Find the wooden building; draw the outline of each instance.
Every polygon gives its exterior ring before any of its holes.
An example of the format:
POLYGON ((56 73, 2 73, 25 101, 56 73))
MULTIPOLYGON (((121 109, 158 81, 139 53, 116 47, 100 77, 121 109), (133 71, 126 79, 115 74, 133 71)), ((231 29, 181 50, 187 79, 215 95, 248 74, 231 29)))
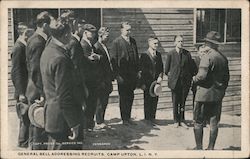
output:
MULTIPOLYGON (((94 24, 98 28, 101 26, 106 26, 110 28, 111 32, 110 38, 111 40, 120 35, 120 23, 123 21, 129 21, 132 26, 132 33, 137 42, 139 53, 145 52, 147 48, 147 40, 150 35, 154 35, 158 37, 160 41, 160 46, 159 50, 163 56, 163 63, 165 60, 165 56, 168 51, 174 48, 173 41, 174 35, 180 34, 184 36, 184 47, 192 53, 192 56, 196 56, 196 46, 204 42, 203 39, 208 31, 213 30, 220 32, 222 36, 221 40, 220 51, 228 57, 230 70, 230 80, 226 95, 223 101, 223 111, 227 113, 241 115, 241 17, 241 9, 172 9, 156 8, 152 9, 136 8, 107 8, 103 9, 97 8, 92 8, 90 9, 72 9, 75 13, 76 17, 84 19, 89 23, 94 24)), ((16 38, 17 37, 14 26, 19 22, 25 22, 34 27, 34 20, 36 16, 40 11, 45 10, 49 11, 53 16, 58 17, 65 8, 63 9, 9 9, 9 17, 8 21, 9 31, 9 53, 9 79, 8 83, 9 93, 9 106, 13 106, 15 102, 13 99, 14 88, 10 76, 11 65, 10 56, 10 52, 16 38)), ((172 109, 171 98, 171 93, 169 88, 167 88, 167 79, 164 75, 163 92, 159 100, 158 109, 172 109)), ((135 91, 136 93, 134 103, 134 107, 139 107, 143 106, 143 92, 139 89, 135 91)), ((110 99, 109 106, 117 105, 118 101, 117 85, 114 82, 114 90, 111 95, 110 99)), ((192 109, 192 92, 190 91, 187 101, 187 109, 192 109)))

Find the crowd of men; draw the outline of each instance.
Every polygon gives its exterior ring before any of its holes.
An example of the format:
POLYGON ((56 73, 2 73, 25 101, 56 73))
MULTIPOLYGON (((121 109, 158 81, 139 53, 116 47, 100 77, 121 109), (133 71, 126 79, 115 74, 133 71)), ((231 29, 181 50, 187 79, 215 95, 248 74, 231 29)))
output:
POLYGON ((136 41, 131 35, 131 25, 127 22, 121 22, 121 35, 112 41, 112 46, 108 47, 109 31, 108 27, 100 27, 99 29, 83 20, 75 19, 71 10, 62 14, 58 19, 54 19, 48 12, 44 11, 37 15, 35 30, 29 28, 23 23, 19 23, 18 29, 19 37, 15 43, 12 53, 12 80, 15 87, 15 97, 17 101, 18 116, 20 120, 18 147, 28 147, 33 150, 40 150, 81 149, 86 131, 92 131, 96 125, 103 128, 106 126, 104 119, 109 96, 113 89, 112 81, 116 80, 118 84, 119 102, 121 117, 124 126, 132 126, 137 124, 131 118, 131 113, 134 97, 134 89, 139 88, 144 91, 144 117, 147 124, 153 125, 158 124, 155 120, 158 100, 156 85, 160 86, 163 80, 164 72, 168 77, 168 86, 171 90, 172 94, 174 126, 188 128, 185 119, 185 103, 190 87, 196 92, 194 111, 194 130, 196 145, 195 149, 202 150, 203 127, 208 121, 210 125, 210 137, 208 149, 214 149, 215 142, 218 132, 218 123, 220 119, 222 102, 229 79, 228 61, 224 55, 218 51, 219 32, 212 31, 207 34, 204 46, 199 47, 200 59, 193 61, 190 52, 183 48, 183 36, 177 34, 174 39, 175 48, 167 54, 166 62, 162 60, 161 54, 157 49, 160 41, 154 36, 148 38, 148 50, 139 57, 136 41), (37 105, 43 107, 44 125, 39 126, 30 119, 29 109, 37 105), (96 31, 98 35, 98 41, 93 45, 96 31), (162 64, 165 63, 165 70, 162 64))

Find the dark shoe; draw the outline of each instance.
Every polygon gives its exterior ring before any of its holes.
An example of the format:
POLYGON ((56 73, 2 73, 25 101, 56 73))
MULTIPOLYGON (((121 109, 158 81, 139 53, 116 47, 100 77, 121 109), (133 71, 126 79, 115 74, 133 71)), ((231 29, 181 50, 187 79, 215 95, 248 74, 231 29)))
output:
POLYGON ((126 120, 124 120, 123 123, 123 125, 128 126, 130 125, 128 121, 126 120))
POLYGON ((137 125, 135 122, 130 119, 129 121, 128 119, 129 124, 132 125, 137 125))
POLYGON ((28 143, 18 143, 18 145, 17 146, 21 148, 28 148, 28 143))

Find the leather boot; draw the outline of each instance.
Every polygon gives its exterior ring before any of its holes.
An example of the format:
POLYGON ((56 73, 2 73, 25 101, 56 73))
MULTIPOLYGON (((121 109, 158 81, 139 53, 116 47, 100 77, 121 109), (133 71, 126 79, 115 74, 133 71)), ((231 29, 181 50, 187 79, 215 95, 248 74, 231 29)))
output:
POLYGON ((195 124, 194 129, 194 133, 196 145, 197 146, 193 149, 196 150, 202 150, 203 148, 203 142, 202 144, 203 138, 203 129, 202 124, 195 124))
POLYGON ((209 144, 207 149, 205 150, 214 150, 215 143, 217 138, 218 132, 218 122, 216 118, 217 117, 212 117, 210 120, 210 131, 209 144))

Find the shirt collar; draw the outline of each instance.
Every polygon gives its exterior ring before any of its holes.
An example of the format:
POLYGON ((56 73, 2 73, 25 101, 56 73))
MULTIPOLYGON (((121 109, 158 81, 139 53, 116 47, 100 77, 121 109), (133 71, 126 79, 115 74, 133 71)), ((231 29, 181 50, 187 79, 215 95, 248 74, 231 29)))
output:
POLYGON ((54 37, 52 37, 53 40, 55 44, 64 49, 65 50, 67 50, 64 44, 54 37))
POLYGON ((25 40, 23 38, 19 37, 18 40, 19 41, 26 46, 27 46, 27 44, 25 40))
POLYGON ((155 51, 151 48, 148 49, 148 50, 151 55, 154 56, 156 55, 156 49, 155 51))
POLYGON ((127 41, 129 41, 129 37, 127 36, 121 35, 122 37, 123 38, 127 41))
POLYGON ((91 40, 89 40, 84 36, 81 38, 86 41, 91 47, 92 45, 90 41, 91 40))
POLYGON ((46 42, 48 38, 48 37, 42 30, 38 29, 37 28, 36 33, 43 37, 46 42))
POLYGON ((79 40, 80 42, 80 37, 76 34, 72 34, 72 36, 76 38, 78 42, 79 40))

